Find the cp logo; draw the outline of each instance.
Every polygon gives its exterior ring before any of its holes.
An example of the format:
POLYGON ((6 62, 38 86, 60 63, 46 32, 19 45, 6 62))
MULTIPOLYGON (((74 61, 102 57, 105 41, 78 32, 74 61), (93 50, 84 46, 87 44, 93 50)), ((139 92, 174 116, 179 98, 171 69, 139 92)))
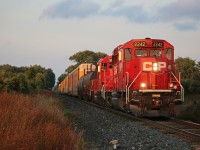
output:
POLYGON ((155 63, 151 62, 143 62, 143 71, 152 71, 152 70, 156 71, 160 71, 161 69, 166 68, 166 62, 159 62, 155 63))

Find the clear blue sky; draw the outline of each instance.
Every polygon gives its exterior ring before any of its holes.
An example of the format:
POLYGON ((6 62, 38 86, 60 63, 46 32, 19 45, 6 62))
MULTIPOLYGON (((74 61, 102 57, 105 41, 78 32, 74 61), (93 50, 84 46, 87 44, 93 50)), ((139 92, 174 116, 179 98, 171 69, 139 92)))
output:
POLYGON ((159 39, 165 39, 174 45, 175 49, 175 57, 189 57, 200 62, 200 0, 131 0, 56 0, 0 0, 0 64, 9 64, 17 66, 28 66, 37 64, 48 68, 52 68, 57 77, 72 63, 68 59, 70 56, 79 51, 86 50, 98 51, 111 54, 113 49, 118 45, 127 41, 133 38, 144 38, 149 37, 159 39))

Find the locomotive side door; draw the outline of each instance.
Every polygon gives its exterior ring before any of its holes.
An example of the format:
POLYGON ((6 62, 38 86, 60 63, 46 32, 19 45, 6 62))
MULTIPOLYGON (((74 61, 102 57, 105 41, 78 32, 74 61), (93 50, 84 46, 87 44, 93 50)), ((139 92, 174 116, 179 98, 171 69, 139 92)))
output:
POLYGON ((119 52, 119 56, 118 61, 119 59, 118 70, 118 86, 119 90, 123 90, 123 86, 124 82, 123 73, 124 72, 123 68, 124 70, 123 66, 123 62, 122 58, 123 56, 122 49, 120 49, 119 52))

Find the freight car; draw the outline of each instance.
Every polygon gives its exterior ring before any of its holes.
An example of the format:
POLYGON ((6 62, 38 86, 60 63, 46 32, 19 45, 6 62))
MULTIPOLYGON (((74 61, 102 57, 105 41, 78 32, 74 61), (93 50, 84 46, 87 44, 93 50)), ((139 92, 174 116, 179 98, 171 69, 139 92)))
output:
POLYGON ((74 96, 78 96, 78 82, 82 76, 83 76, 89 73, 90 72, 95 71, 96 66, 90 63, 86 63, 79 65, 79 66, 66 76, 64 80, 59 85, 59 92, 63 94, 66 94, 74 96))
MULTIPOLYGON (((78 93, 74 94, 84 99, 106 106, 125 111, 130 112, 138 116, 173 116, 177 114, 177 109, 184 100, 184 90, 180 80, 180 73, 178 77, 175 75, 174 56, 174 47, 168 42, 164 40, 147 38, 145 39, 134 39, 127 42, 122 45, 120 45, 113 50, 112 56, 107 56, 99 61, 95 71, 93 70, 87 74, 84 75, 75 83, 78 88, 78 93)), ((65 87, 67 88, 66 84, 63 86, 61 82, 61 91, 65 87)), ((64 93, 70 94, 70 91, 64 93)))

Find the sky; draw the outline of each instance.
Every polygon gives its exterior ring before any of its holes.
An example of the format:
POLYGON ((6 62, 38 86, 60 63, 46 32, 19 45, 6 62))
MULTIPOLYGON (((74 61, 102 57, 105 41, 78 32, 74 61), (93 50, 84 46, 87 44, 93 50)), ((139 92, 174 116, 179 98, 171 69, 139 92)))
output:
POLYGON ((21 66, 40 65, 46 68, 51 68, 54 72, 57 78, 63 73, 68 66, 74 64, 68 58, 79 51, 88 50, 96 52, 103 52, 110 55, 115 47, 132 39, 143 38, 149 37, 153 39, 164 39, 171 43, 175 48, 175 58, 182 57, 189 57, 193 60, 200 61, 200 0, 124 0, 40 0, 0 0, 0 65, 5 64, 9 64, 15 66, 21 66))

